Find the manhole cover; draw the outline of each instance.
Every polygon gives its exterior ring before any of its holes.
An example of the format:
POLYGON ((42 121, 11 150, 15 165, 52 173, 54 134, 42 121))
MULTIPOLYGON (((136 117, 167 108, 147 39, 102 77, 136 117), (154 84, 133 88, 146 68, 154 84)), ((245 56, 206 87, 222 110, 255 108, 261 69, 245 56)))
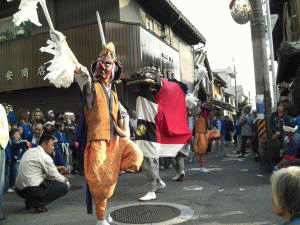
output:
POLYGON ((178 217, 181 213, 180 209, 171 206, 163 205, 136 205, 132 206, 126 207, 113 211, 110 215, 114 221, 115 221, 127 224, 142 224, 157 223, 169 220, 175 217, 178 217))

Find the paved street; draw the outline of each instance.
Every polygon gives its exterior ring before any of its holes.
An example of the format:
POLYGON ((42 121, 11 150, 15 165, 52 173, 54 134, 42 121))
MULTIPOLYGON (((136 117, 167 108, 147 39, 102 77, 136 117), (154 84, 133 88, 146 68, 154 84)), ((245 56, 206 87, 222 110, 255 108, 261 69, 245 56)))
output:
MULTIPOLYGON (((246 159, 236 158, 235 153, 236 149, 232 147, 226 149, 227 156, 223 157, 216 157, 216 153, 209 153, 206 158, 207 168, 211 171, 208 173, 199 173, 196 157, 192 163, 186 161, 186 176, 183 182, 175 182, 171 180, 175 174, 174 169, 170 168, 165 170, 161 170, 161 176, 166 183, 168 187, 157 194, 157 199, 150 202, 158 204, 175 204, 188 207, 192 213, 188 219, 180 224, 190 225, 197 224, 209 224, 213 225, 224 224, 254 224, 258 225, 271 224, 281 224, 285 222, 273 213, 270 198, 270 190, 269 175, 263 175, 259 174, 259 164, 253 161, 253 154, 248 154, 246 159)), ((85 200, 85 183, 82 177, 76 175, 71 178, 72 190, 64 197, 46 207, 50 210, 46 213, 38 214, 33 211, 26 211, 24 205, 24 201, 14 193, 7 193, 4 197, 4 209, 7 219, 0 224, 14 225, 35 225, 39 224, 54 225, 62 224, 71 225, 94 225, 96 220, 95 214, 91 215, 86 215, 85 200)), ((120 176, 118 185, 113 196, 108 202, 108 212, 113 212, 123 206, 134 205, 139 203, 137 199, 145 194, 146 189, 145 184, 145 178, 143 173, 127 173, 120 176)), ((167 224, 167 222, 162 222, 158 224, 167 224)), ((121 224, 117 223, 112 222, 112 224, 121 224)), ((147 202, 140 205, 147 204, 147 202)))

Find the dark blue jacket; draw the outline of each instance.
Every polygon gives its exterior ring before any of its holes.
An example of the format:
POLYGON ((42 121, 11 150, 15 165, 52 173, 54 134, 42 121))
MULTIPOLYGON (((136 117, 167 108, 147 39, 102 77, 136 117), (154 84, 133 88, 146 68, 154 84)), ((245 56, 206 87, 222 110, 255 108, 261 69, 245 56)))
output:
POLYGON ((22 137, 22 139, 30 140, 30 138, 32 134, 30 126, 23 122, 18 122, 18 125, 22 126, 23 130, 22 137))
POLYGON ((28 148, 27 143, 26 141, 20 141, 18 144, 16 141, 12 140, 12 147, 13 157, 13 161, 15 161, 20 160, 25 152, 28 148))
POLYGON ((10 123, 16 123, 17 121, 15 115, 16 114, 12 111, 10 111, 7 116, 10 123))
POLYGON ((12 163, 13 155, 12 148, 11 144, 12 146, 12 142, 10 138, 8 142, 8 143, 5 149, 6 159, 6 164, 9 165, 12 163))
POLYGON ((296 126, 292 118, 286 114, 280 117, 277 112, 275 112, 271 114, 270 122, 271 128, 273 134, 277 132, 278 131, 282 134, 280 135, 284 135, 283 126, 284 125, 292 127, 296 126))
POLYGON ((51 159, 52 158, 55 165, 56 166, 65 166, 63 157, 61 153, 57 151, 56 151, 51 155, 51 159))

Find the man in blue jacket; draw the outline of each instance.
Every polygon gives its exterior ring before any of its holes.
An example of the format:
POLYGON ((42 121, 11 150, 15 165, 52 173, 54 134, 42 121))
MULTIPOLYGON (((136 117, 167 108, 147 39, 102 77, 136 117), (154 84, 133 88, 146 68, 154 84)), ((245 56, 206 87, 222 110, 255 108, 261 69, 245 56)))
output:
POLYGON ((225 145, 224 136, 225 132, 226 132, 224 124, 224 120, 221 119, 221 115, 220 112, 216 112, 215 115, 216 118, 211 122, 212 126, 212 129, 220 130, 221 138, 215 141, 215 152, 217 153, 217 157, 219 157, 223 155, 224 149, 224 143, 225 145))

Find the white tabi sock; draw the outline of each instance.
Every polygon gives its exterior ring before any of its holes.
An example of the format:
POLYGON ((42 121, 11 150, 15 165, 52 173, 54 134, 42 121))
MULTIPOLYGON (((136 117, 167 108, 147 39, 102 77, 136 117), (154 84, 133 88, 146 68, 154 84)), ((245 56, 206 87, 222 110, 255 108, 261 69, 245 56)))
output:
POLYGON ((109 225, 109 223, 105 220, 97 220, 97 224, 95 225, 109 225))

